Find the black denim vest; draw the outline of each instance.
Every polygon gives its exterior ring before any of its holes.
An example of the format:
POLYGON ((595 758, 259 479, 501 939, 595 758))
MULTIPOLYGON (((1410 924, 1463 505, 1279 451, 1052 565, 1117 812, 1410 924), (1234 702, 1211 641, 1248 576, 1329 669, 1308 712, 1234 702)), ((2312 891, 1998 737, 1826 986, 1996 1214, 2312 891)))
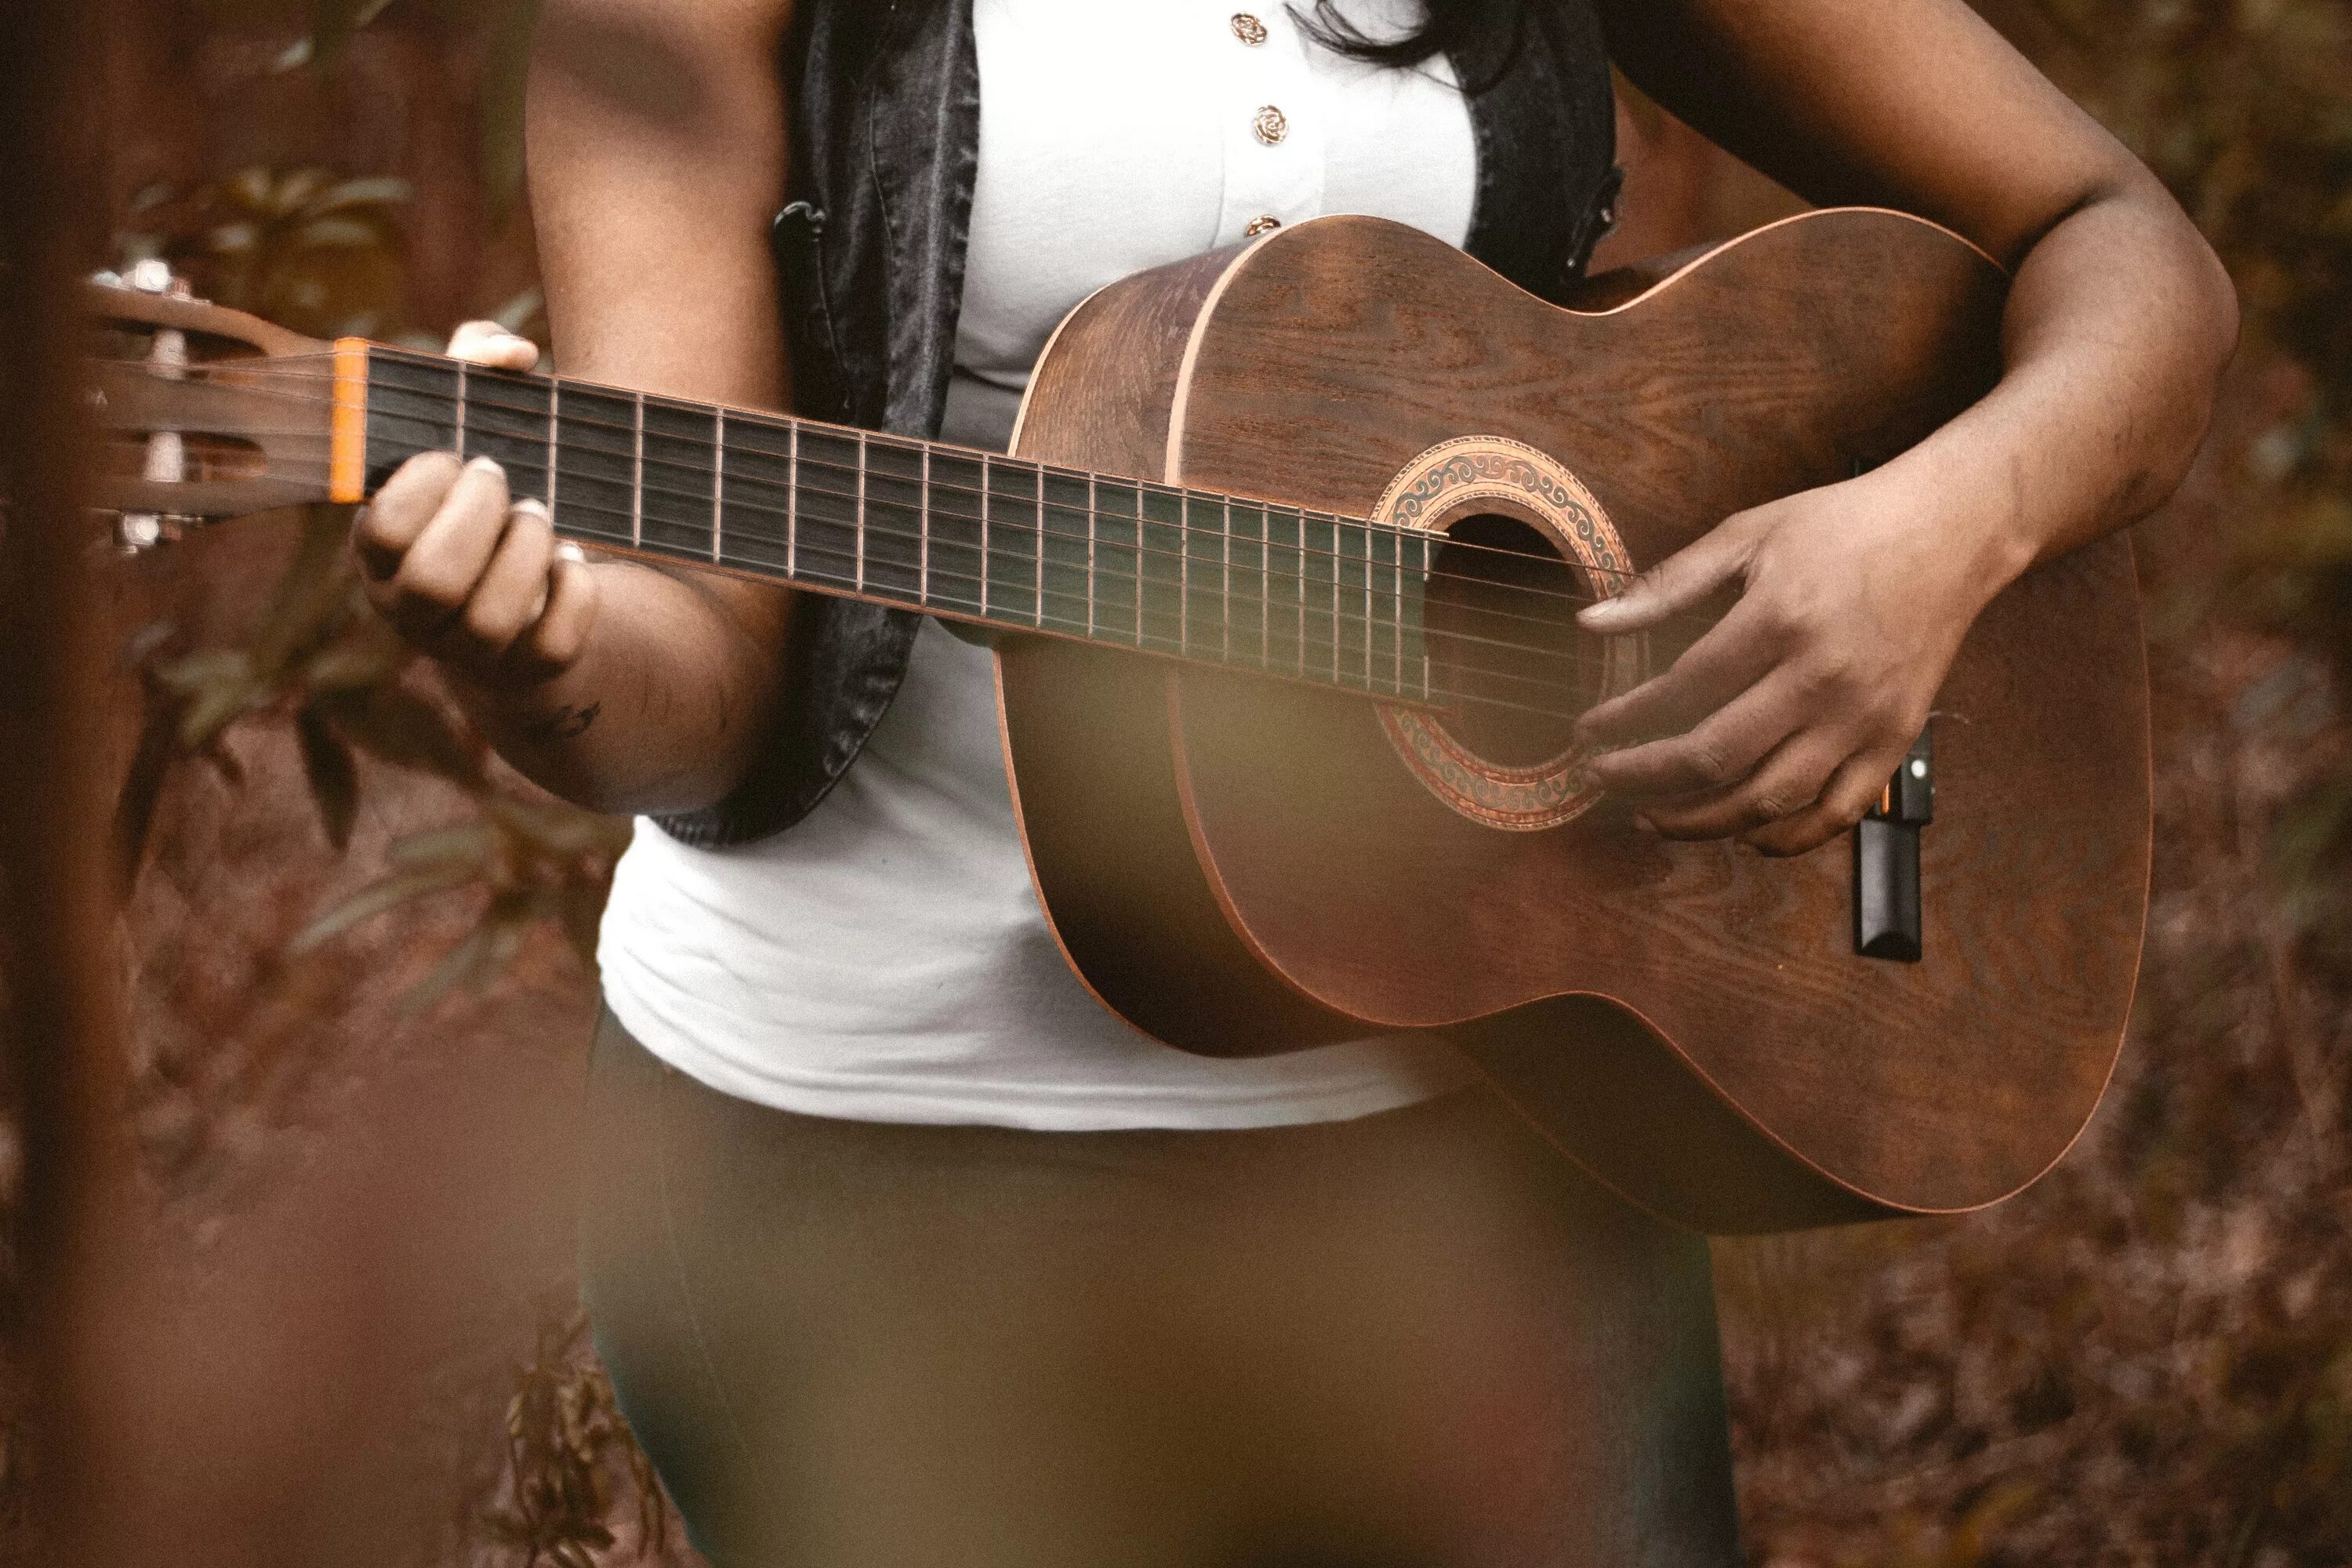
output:
MULTIPOLYGON (((793 98, 793 196, 773 231, 799 413, 915 437, 937 434, 950 377, 978 153, 980 83, 970 0, 804 0, 782 66, 793 98)), ((1590 0, 1531 0, 1519 37, 1489 38, 1452 59, 1469 95, 1478 174, 1467 251, 1532 293, 1557 300, 1571 285, 1614 215, 1613 97, 1601 31, 1590 0)), ((782 830, 805 816, 852 763, 898 689, 920 618, 914 613, 809 595, 796 606, 792 634, 794 688, 761 759, 729 798, 704 811, 659 819, 673 837, 704 847, 749 840, 782 830)))

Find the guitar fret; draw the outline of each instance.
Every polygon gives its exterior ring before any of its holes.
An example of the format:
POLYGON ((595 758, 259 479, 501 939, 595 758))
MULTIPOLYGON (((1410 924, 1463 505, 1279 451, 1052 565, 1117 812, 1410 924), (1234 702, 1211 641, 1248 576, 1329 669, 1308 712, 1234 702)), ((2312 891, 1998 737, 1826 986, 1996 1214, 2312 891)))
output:
POLYGON ((1395 613, 1397 616, 1397 636, 1390 646, 1397 658, 1397 696, 1404 696, 1404 541, 1397 541, 1397 567, 1388 579, 1388 587, 1395 597, 1395 613))
POLYGON ((827 592, 1181 658, 1297 677, 1384 699, 1432 701, 1448 679, 1426 624, 1436 542, 1412 531, 1212 491, 1045 468, 1019 459, 818 424, 420 357, 405 384, 394 367, 378 374, 384 404, 370 410, 371 465, 404 451, 456 447, 467 460, 497 459, 514 494, 563 511, 565 538, 778 577, 827 592))
POLYGON ((1258 531, 1259 547, 1258 582, 1259 591, 1259 668, 1271 668, 1271 620, 1270 610, 1273 590, 1271 547, 1271 514, 1267 510, 1260 508, 1258 531))
POLYGON ((549 383, 549 403, 546 444, 546 492, 545 502, 551 520, 556 510, 558 481, 558 437, 557 427, 562 383, 551 377, 549 383))
POLYGON ((1295 642, 1298 652, 1291 661, 1291 666, 1302 678, 1307 671, 1307 523, 1305 511, 1298 516, 1298 642, 1295 642))
POLYGON ((1233 496, 1226 496, 1218 505, 1218 514, 1225 520, 1225 536, 1223 542, 1225 581, 1218 592, 1218 605, 1224 611, 1216 619, 1216 657, 1233 664, 1233 496))
POLYGON ((710 556, 715 564, 722 560, 723 507, 726 417, 725 409, 716 411, 714 425, 710 556))
POLYGON ((1331 525, 1332 634, 1331 638, 1331 671, 1334 684, 1345 684, 1342 664, 1345 638, 1343 622, 1344 585, 1342 567, 1343 552, 1340 531, 1335 516, 1331 525))
POLYGON ((1178 652, 1180 658, 1190 658, 1191 555, 1189 531, 1189 509, 1180 496, 1178 502, 1179 525, 1177 538, 1179 559, 1178 616, 1178 652))
POLYGON ((1433 679, 1430 659, 1428 632, 1428 584, 1433 563, 1432 542, 1426 535, 1416 535, 1416 544, 1419 556, 1418 579, 1420 584, 1417 644, 1420 657, 1419 685, 1420 695, 1426 700, 1433 695, 1433 679))

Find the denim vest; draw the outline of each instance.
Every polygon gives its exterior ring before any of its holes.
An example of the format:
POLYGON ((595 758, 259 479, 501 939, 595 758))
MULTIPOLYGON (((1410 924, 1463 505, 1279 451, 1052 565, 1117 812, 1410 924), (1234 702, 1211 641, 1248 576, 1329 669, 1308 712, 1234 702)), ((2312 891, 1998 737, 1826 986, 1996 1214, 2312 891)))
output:
MULTIPOLYGON (((782 67, 792 99, 793 193, 772 232, 799 414, 919 438, 937 435, 950 379, 978 153, 980 85, 971 0, 803 0, 782 67)), ((1550 300, 1564 295, 1612 220, 1621 174, 1613 167, 1613 99, 1603 38, 1590 0, 1531 0, 1517 36, 1486 39, 1452 58, 1468 95, 1478 174, 1466 251, 1526 289, 1550 300)), ((793 688, 759 758, 730 797, 703 811, 657 819, 673 837, 701 847, 741 842, 783 830, 810 812, 856 759, 900 685, 920 617, 914 613, 809 594, 796 605, 790 637, 793 688)))

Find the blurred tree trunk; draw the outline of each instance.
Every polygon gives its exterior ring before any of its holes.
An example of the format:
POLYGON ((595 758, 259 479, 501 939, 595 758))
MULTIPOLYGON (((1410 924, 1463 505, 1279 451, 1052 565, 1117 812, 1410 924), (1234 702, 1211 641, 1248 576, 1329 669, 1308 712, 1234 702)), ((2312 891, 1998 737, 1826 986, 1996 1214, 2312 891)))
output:
POLYGON ((133 1236, 108 849, 110 783, 92 715, 107 688, 98 581, 87 568, 100 540, 78 497, 80 430, 69 384, 76 331, 72 279, 98 252, 100 217, 93 205, 101 100, 93 47, 105 10, 84 0, 24 0, 0 58, 0 931, 16 1045, 14 1076, 26 1163, 20 1255, 26 1294, 19 1329, 35 1436, 28 1476, 10 1478, 33 1510, 26 1545, 41 1563, 125 1563, 138 1558, 101 1491, 121 1363, 107 1346, 111 1278, 133 1236))

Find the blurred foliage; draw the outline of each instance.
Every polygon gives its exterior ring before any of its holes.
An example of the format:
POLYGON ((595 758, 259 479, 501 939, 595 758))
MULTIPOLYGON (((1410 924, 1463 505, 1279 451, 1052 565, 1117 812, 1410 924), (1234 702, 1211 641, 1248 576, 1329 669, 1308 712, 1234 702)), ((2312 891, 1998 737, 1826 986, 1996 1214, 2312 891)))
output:
MULTIPOLYGON (((2245 451, 2235 476, 2247 524, 2227 604, 2236 616, 2294 637, 2332 669, 2340 699, 2352 691, 2352 0, 2026 0, 2059 45, 2039 52, 2069 89, 2150 163, 2181 200, 2229 266, 2244 310, 2246 360, 2280 357, 2298 369, 2302 382, 2245 451)), ((2322 773, 2293 805, 2277 841, 2278 861, 2301 926, 2339 944, 2352 941, 2352 763, 2322 773)))
POLYGON ((117 814, 126 875, 135 875, 166 769, 180 753, 205 757, 234 778, 235 764, 219 742, 233 722, 249 715, 273 715, 291 721, 323 831, 339 851, 347 845, 357 807, 356 745, 394 764, 425 768, 475 793, 485 788, 484 748, 438 707, 402 685, 398 679, 414 656, 366 604, 349 563, 349 508, 318 507, 309 512, 296 554, 248 644, 171 654, 172 627, 158 626, 142 633, 147 671, 157 700, 117 814))
MULTIPOLYGON (((145 676, 149 712, 116 816, 122 877, 136 879, 167 780, 182 760, 198 760, 237 783, 235 736, 284 734, 297 748, 313 813, 336 852, 350 846, 372 775, 362 760, 436 778, 472 803, 465 820, 393 840, 384 875, 314 918, 291 942, 263 1013, 281 1023, 333 1008, 331 973, 303 962, 362 923, 419 900, 472 897, 478 910, 467 930, 406 994, 412 1012, 497 981, 541 929, 556 931, 589 973, 605 889, 629 827, 532 792, 498 766, 426 668, 368 606, 348 544, 350 509, 309 508, 292 557, 250 633, 230 645, 191 647, 173 626, 147 627, 131 650, 145 676)), ((152 189, 137 198, 121 242, 127 258, 164 256, 207 297, 312 334, 406 337, 402 214, 411 193, 401 179, 299 167, 252 167, 187 191, 152 189)), ((520 1372, 506 1419, 506 1466, 499 1498, 464 1523, 508 1562, 583 1568, 616 1542, 611 1519, 630 1511, 637 1550, 667 1556, 666 1503, 650 1467, 629 1436, 601 1369, 583 1352, 577 1318, 541 1326, 536 1358, 520 1372)), ((495 206, 520 193, 522 65, 533 5, 439 5, 446 24, 486 38, 478 104, 484 181, 495 206)), ((278 60, 279 69, 332 69, 356 34, 406 0, 319 0, 313 30, 278 60)), ((183 1112, 142 1131, 144 1147, 184 1166, 193 1142, 183 1112)), ((516 328, 539 306, 533 289, 495 313, 516 328)), ((216 10, 266 22, 277 6, 205 0, 216 10)), ((249 1074, 228 1073, 222 1081, 250 1093, 249 1074)))
POLYGON ((188 192, 158 185, 141 192, 132 203, 132 226, 117 237, 124 262, 160 256, 207 299, 236 301, 269 320, 315 337, 380 336, 397 326, 405 282, 397 241, 399 207, 412 195, 406 182, 387 175, 346 180, 316 166, 282 171, 255 166, 188 192))
POLYGON ((296 553, 248 643, 173 654, 170 627, 152 627, 143 637, 154 703, 117 814, 125 877, 135 876, 157 799, 173 760, 185 754, 205 758, 233 779, 236 773, 222 739, 240 720, 282 722, 292 730, 321 831, 337 850, 347 846, 361 801, 357 753, 436 775, 475 800, 478 815, 466 823, 414 836, 393 845, 393 872, 314 921, 294 942, 297 957, 362 921, 416 898, 469 889, 488 893, 475 926, 412 994, 411 1005, 426 1006, 457 984, 486 984, 505 970, 533 928, 551 923, 592 971, 595 926, 611 866, 627 841, 627 826, 541 797, 520 797, 495 781, 486 747, 449 706, 403 680, 416 658, 365 603, 348 546, 349 509, 311 508, 296 553))
POLYGON ((632 1498, 639 1552, 659 1555, 667 1546, 667 1518, 651 1465, 631 1438, 605 1373, 585 1352, 586 1319, 575 1311, 542 1315, 534 1361, 519 1370, 506 1420, 509 1458, 506 1497, 485 1511, 491 1536, 520 1553, 521 1568, 535 1568, 543 1561, 561 1568, 592 1568, 593 1554, 616 1544, 608 1521, 625 1500, 632 1498))
POLYGON ((404 837, 390 847, 391 872, 320 917, 298 935, 291 950, 299 955, 355 925, 411 900, 463 888, 483 888, 489 896, 475 929, 436 965, 408 998, 411 1008, 427 1007, 454 987, 487 985, 507 969, 533 929, 550 923, 563 932, 583 965, 593 972, 597 930, 609 869, 628 840, 627 825, 556 804, 484 793, 481 816, 470 822, 404 837))

